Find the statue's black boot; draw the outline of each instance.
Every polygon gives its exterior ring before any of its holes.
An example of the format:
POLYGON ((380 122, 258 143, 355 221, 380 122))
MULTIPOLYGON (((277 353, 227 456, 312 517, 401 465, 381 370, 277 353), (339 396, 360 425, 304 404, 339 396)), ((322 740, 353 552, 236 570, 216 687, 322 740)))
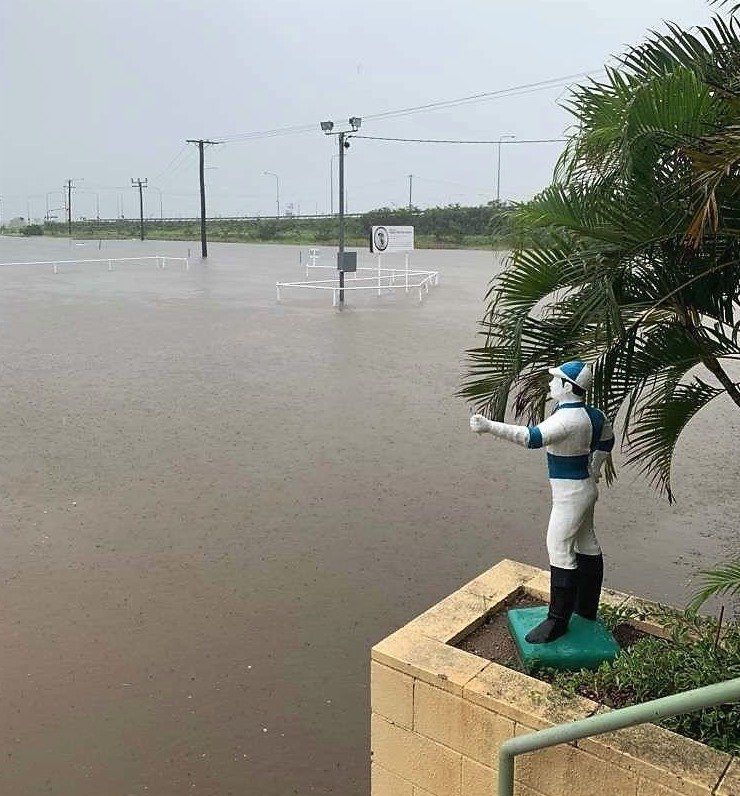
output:
POLYGON ((576 570, 570 570, 551 566, 550 589, 550 603, 547 618, 528 633, 525 638, 527 642, 537 644, 551 642, 565 634, 576 601, 577 574, 576 570))
POLYGON ((603 579, 603 558, 601 554, 595 556, 580 554, 576 555, 577 563, 577 594, 575 608, 575 613, 586 619, 596 620, 603 579))

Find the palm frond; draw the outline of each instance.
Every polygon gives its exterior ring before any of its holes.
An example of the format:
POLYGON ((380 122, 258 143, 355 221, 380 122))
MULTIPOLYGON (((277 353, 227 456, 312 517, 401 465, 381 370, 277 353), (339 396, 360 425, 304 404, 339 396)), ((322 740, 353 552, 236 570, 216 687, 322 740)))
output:
POLYGON ((725 392, 740 406, 740 392, 723 369, 724 360, 740 358, 740 76, 740 21, 715 17, 709 25, 684 31, 674 24, 624 54, 618 67, 607 67, 603 78, 589 80, 575 89, 565 103, 577 122, 556 167, 554 183, 511 215, 518 242, 503 271, 491 282, 480 327, 483 344, 468 352, 468 368, 461 394, 491 416, 501 420, 509 407, 516 416, 538 421, 544 412, 547 368, 555 362, 578 357, 595 362, 591 401, 621 422, 623 446, 629 460, 672 500, 671 467, 676 445, 685 425, 712 399, 725 392), (713 387, 701 380, 701 368, 708 369, 723 387, 713 387))
POLYGON ((639 471, 645 474, 651 484, 661 492, 666 492, 669 502, 675 501, 671 483, 671 467, 676 444, 681 433, 690 420, 713 399, 724 393, 724 389, 712 387, 696 377, 691 384, 677 386, 672 390, 665 393, 662 399, 639 407, 629 438, 630 448, 627 464, 637 466, 639 471))
POLYGON ((735 595, 740 593, 740 558, 729 564, 712 570, 704 570, 700 572, 702 584, 694 594, 688 606, 691 610, 696 610, 710 598, 724 594, 735 595))

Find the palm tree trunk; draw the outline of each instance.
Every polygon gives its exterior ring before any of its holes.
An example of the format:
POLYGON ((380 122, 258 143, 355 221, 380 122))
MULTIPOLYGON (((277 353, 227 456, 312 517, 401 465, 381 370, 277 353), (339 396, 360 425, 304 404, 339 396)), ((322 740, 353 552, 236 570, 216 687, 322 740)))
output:
POLYGON ((731 398, 735 403, 740 408, 740 391, 737 384, 733 383, 716 358, 706 354, 702 359, 703 363, 724 387, 731 398))
POLYGON ((702 354, 702 363, 717 379, 725 389, 732 400, 740 407, 740 390, 722 367, 718 359, 708 351, 698 332, 697 326, 690 316, 687 308, 679 303, 674 303, 674 309, 677 315, 702 354))

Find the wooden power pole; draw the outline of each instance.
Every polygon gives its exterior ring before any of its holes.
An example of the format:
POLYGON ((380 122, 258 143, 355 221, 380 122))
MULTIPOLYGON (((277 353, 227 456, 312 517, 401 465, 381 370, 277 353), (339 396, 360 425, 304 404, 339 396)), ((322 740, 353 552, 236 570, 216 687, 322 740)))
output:
POLYGON ((72 215, 71 198, 71 194, 74 180, 70 179, 65 182, 65 187, 67 191, 67 202, 68 224, 68 234, 71 239, 72 236, 72 215))
POLYGON ((143 199, 143 188, 148 187, 148 180, 144 178, 143 182, 140 177, 135 180, 131 177, 131 183, 133 187, 138 187, 140 204, 140 239, 144 241, 144 222, 143 199))
POLYGON ((202 257, 207 259, 206 217, 205 187, 204 174, 204 146, 209 145, 215 145, 222 142, 200 139, 187 139, 187 143, 197 144, 199 149, 199 166, 200 188, 201 226, 201 239, 202 257))

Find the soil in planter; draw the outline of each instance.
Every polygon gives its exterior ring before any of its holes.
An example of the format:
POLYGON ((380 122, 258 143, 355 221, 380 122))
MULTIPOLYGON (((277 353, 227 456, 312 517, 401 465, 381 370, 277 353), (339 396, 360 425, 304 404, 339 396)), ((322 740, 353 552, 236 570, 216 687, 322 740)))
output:
MULTIPOLYGON (((518 655, 518 651, 508 628, 506 613, 510 608, 527 608, 545 605, 542 601, 524 593, 511 595, 486 622, 455 645, 458 648, 467 651, 518 671, 527 673, 538 678, 549 682, 551 679, 546 672, 526 672, 518 655)), ((621 624, 613 632, 615 639, 622 649, 628 648, 646 635, 627 624, 621 624)))

